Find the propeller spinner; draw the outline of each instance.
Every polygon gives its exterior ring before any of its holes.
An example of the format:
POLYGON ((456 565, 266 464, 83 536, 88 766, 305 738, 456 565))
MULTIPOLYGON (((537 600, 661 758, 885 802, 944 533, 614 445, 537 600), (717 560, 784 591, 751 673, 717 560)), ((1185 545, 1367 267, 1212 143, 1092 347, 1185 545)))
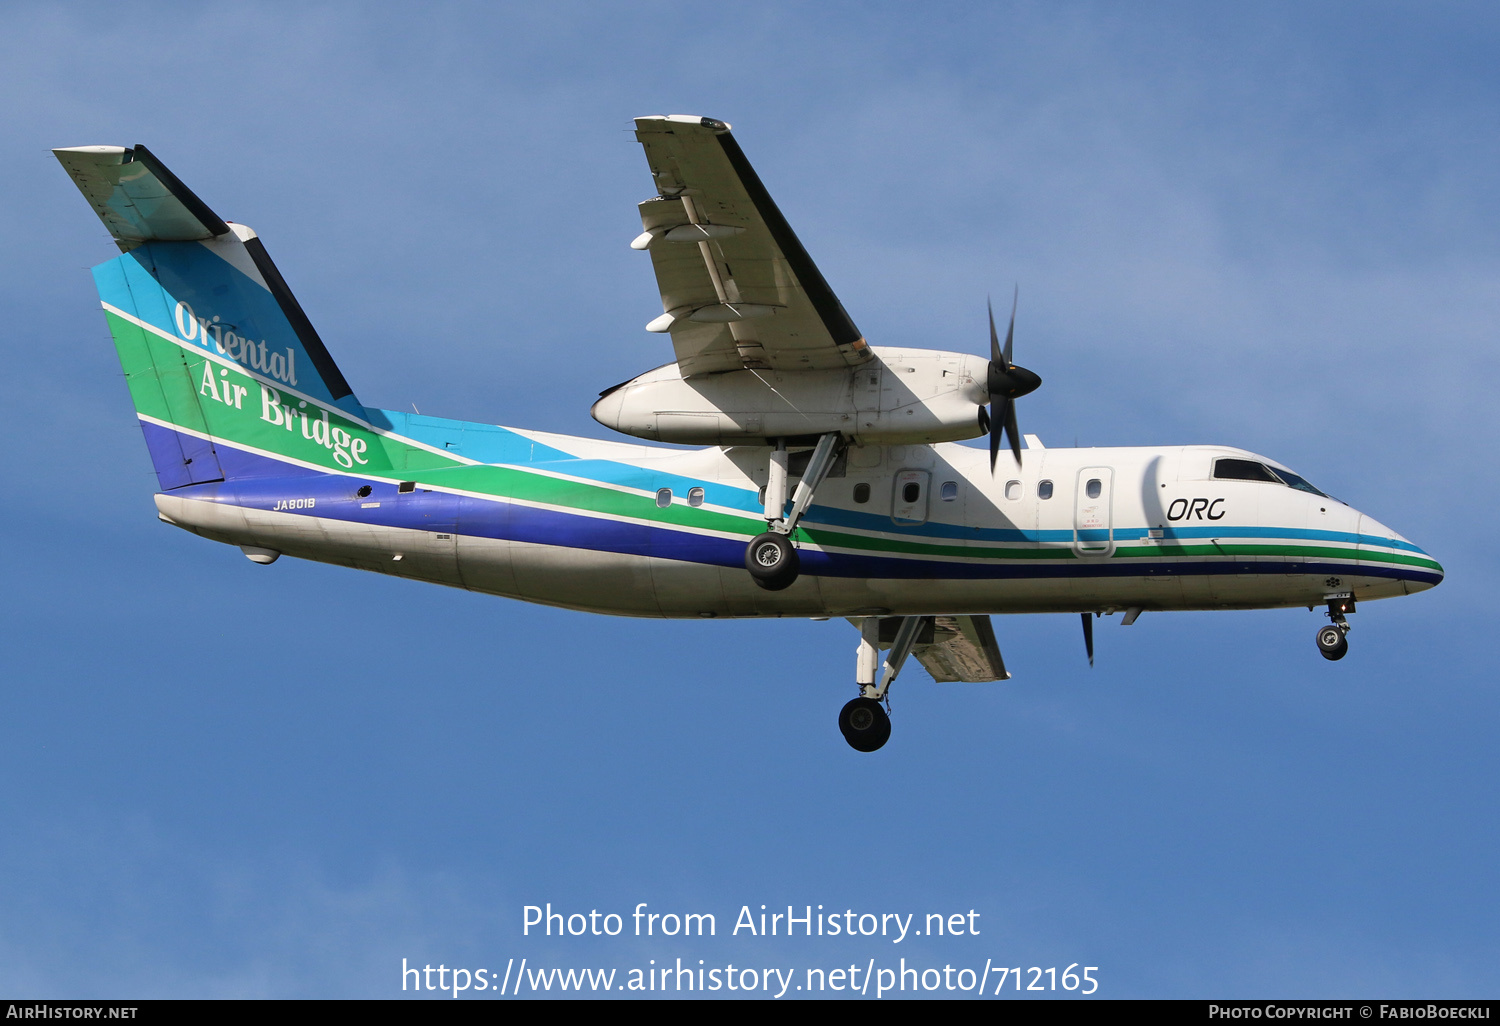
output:
POLYGON ((1039 388, 1042 379, 1035 373, 1011 362, 1018 289, 1013 298, 1013 308, 1003 349, 1000 345, 993 315, 992 304, 987 300, 991 341, 991 356, 987 379, 987 390, 989 394, 989 409, 987 413, 982 407, 980 413, 981 425, 989 433, 991 470, 994 471, 1003 436, 1008 435, 1011 449, 1019 466, 1021 459, 1021 438, 1016 420, 1015 400, 1039 388))

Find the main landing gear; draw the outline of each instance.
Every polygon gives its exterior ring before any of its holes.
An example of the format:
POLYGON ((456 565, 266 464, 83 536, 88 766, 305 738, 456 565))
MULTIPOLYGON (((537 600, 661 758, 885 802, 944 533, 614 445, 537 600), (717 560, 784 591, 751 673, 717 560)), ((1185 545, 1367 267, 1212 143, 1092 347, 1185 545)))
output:
POLYGON ((846 704, 839 713, 839 729, 851 747, 860 752, 873 752, 885 744, 891 733, 888 692, 906 659, 919 640, 923 627, 930 624, 930 618, 921 616, 902 617, 883 664, 879 660, 882 618, 872 616, 862 619, 856 674, 860 695, 846 704))
POLYGON ((767 531, 753 538, 747 547, 744 560, 747 571, 761 588, 774 591, 788 588, 797 578, 800 571, 800 559, 790 537, 811 503, 816 490, 826 477, 838 455, 842 439, 838 432, 821 435, 796 489, 790 514, 783 517, 787 500, 788 456, 785 440, 780 440, 771 453, 764 508, 767 531))
POLYGON ((781 590, 793 583, 799 574, 800 560, 797 552, 786 535, 773 532, 767 532, 755 537, 747 548, 745 561, 748 571, 759 586, 767 590, 781 590))
POLYGON ((1346 621, 1345 614, 1355 612, 1355 602, 1351 592, 1328 597, 1328 606, 1327 615, 1332 622, 1327 626, 1320 628, 1316 638, 1318 649, 1325 659, 1332 661, 1340 660, 1347 654, 1349 647, 1347 635, 1352 626, 1346 621))
POLYGON ((879 749, 888 740, 891 730, 890 718, 880 702, 872 698, 858 697, 847 703, 839 713, 839 727, 847 742, 857 751, 870 752, 879 749))

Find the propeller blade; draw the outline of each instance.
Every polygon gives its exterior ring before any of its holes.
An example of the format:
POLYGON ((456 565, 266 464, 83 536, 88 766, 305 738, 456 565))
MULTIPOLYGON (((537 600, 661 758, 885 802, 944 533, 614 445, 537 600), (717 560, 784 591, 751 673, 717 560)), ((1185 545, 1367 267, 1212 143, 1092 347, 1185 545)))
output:
POLYGON ((1093 667, 1094 662, 1093 624, 1092 617, 1090 613, 1086 612, 1081 615, 1086 649, 1090 666, 1093 667))
MULTIPOLYGON (((1008 369, 1012 364, 1012 347, 1015 317, 1018 299, 1018 283, 1013 294, 1013 306, 1006 340, 1003 351, 1004 363, 1008 369)), ((994 331, 992 313, 991 316, 991 328, 993 336, 994 331)))
POLYGON ((987 297, 991 357, 986 382, 990 409, 987 417, 981 407, 980 426, 989 433, 991 472, 995 472, 999 451, 1008 434, 1011 452, 1019 465, 1022 461, 1021 441, 1014 404, 1016 399, 1033 391, 1041 384, 1041 379, 1033 372, 1015 365, 1011 362, 1018 297, 1016 285, 1006 338, 1002 348, 994 319, 992 301, 987 297))
POLYGON ((990 465, 993 476, 1001 444, 1003 431, 1006 423, 1014 420, 1013 400, 1003 397, 997 398, 991 395, 991 412, 988 417, 989 428, 990 465))
POLYGON ((1012 451, 1019 467, 1022 460, 1020 438, 1017 422, 1016 409, 1016 403, 1012 400, 1006 399, 1005 423, 1004 427, 1009 436, 1012 451))
POLYGON ((991 346, 991 362, 1000 363, 1004 358, 999 343, 993 315, 992 303, 987 296, 987 308, 989 315, 989 322, 991 346))

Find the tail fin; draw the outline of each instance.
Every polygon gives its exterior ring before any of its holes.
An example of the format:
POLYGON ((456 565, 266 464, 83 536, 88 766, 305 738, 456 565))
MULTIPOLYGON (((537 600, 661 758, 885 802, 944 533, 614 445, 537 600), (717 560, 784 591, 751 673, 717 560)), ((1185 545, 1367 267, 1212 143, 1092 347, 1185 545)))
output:
POLYGON ((348 469, 389 462, 366 422, 366 414, 253 230, 223 221, 145 148, 94 146, 53 150, 116 240, 122 255, 93 269, 95 280, 163 491, 228 478, 269 474, 264 457, 285 457, 302 464, 348 469))

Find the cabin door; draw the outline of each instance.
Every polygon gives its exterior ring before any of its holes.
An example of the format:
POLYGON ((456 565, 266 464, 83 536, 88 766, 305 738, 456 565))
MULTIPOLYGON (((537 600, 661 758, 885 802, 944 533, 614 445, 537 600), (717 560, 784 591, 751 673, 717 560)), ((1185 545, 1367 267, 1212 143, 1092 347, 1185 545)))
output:
POLYGON ((1075 496, 1075 529, 1074 548, 1080 557, 1108 557, 1115 547, 1112 536, 1112 468, 1093 467, 1080 470, 1077 478, 1075 496))

